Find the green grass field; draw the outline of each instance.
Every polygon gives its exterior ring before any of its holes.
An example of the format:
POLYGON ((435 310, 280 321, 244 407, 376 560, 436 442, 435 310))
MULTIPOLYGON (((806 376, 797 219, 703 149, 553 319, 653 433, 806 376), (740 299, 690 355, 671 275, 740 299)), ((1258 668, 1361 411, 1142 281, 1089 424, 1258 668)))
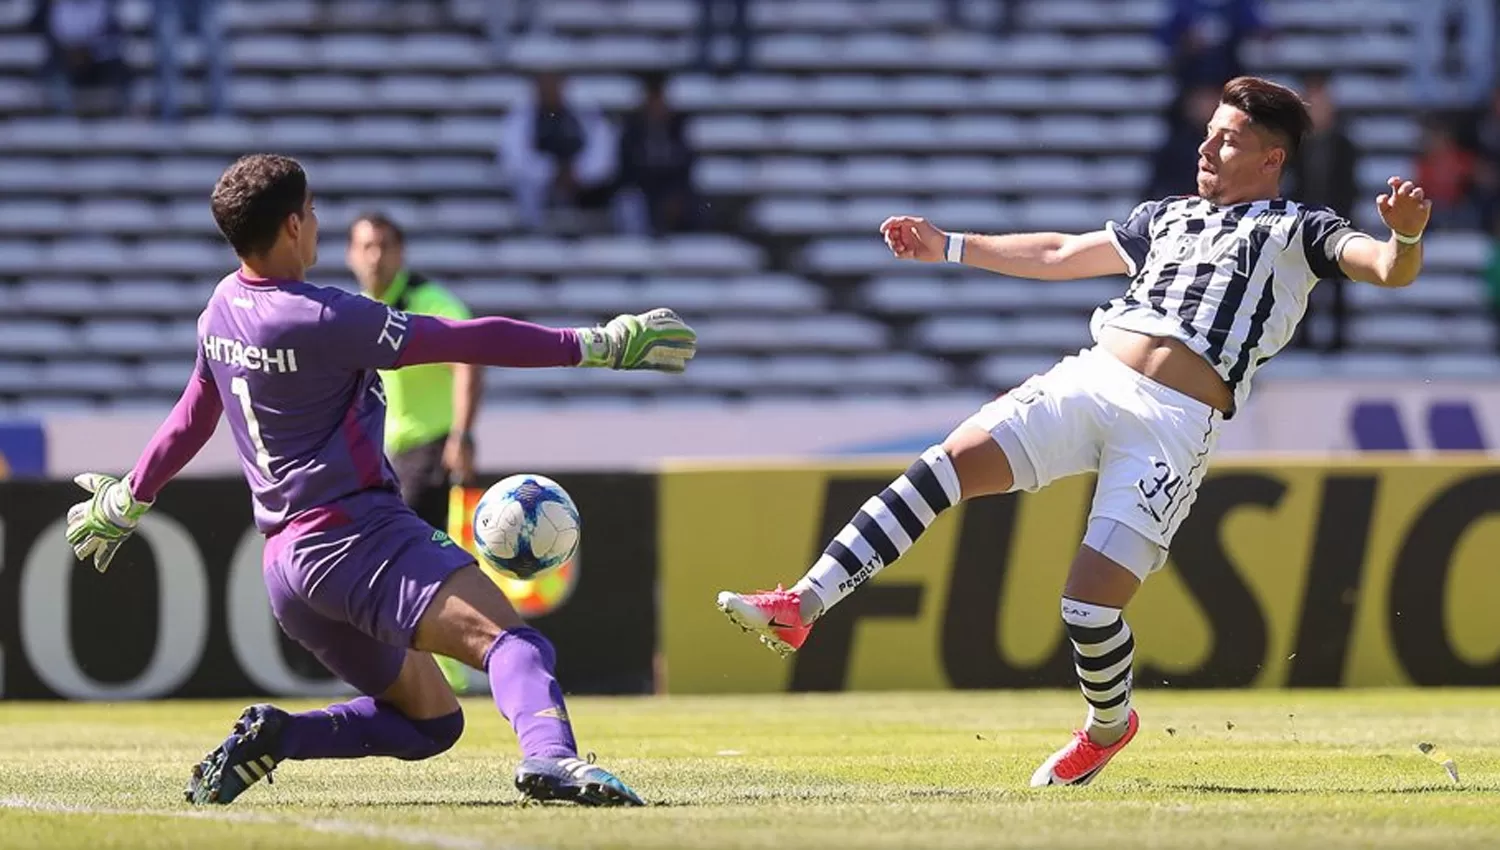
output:
POLYGON ((467 702, 468 732, 454 751, 424 764, 381 760, 285 763, 272 786, 258 785, 232 806, 200 811, 182 803, 180 793, 189 765, 221 739, 241 703, 167 703, 114 705, 0 704, 0 848, 302 848, 309 847, 560 848, 1147 847, 1500 848, 1500 691, 1472 691, 1140 693, 1143 732, 1091 788, 1033 791, 1025 785, 1035 765, 1062 741, 1080 714, 1077 695, 1060 693, 930 693, 708 698, 577 699, 571 705, 582 743, 655 804, 644 810, 584 810, 561 805, 519 805, 509 779, 516 757, 512 734, 485 699, 467 702), (1437 742, 1458 763, 1459 785, 1414 748, 1419 741, 1437 742))

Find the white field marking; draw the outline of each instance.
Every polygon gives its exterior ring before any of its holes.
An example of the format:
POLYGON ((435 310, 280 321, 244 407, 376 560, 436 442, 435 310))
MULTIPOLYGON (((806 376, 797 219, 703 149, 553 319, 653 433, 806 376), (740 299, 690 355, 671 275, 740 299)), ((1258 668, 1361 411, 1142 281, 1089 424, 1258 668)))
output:
POLYGON ((17 797, 0 797, 0 808, 41 813, 96 816, 149 817, 288 826, 320 833, 360 837, 444 850, 524 850, 516 845, 498 845, 475 839, 416 830, 386 827, 346 820, 290 817, 251 812, 236 812, 207 809, 183 810, 124 809, 84 806, 38 801, 17 797))

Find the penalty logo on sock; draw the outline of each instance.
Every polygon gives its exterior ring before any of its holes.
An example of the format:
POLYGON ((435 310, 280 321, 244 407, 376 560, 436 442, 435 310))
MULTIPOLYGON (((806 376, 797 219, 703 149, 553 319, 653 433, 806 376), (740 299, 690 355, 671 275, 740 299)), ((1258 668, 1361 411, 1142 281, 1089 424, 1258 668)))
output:
POLYGON ((859 571, 852 575, 846 581, 838 583, 838 591, 842 593, 851 591, 870 579, 873 575, 885 566, 878 555, 872 555, 862 566, 859 571))

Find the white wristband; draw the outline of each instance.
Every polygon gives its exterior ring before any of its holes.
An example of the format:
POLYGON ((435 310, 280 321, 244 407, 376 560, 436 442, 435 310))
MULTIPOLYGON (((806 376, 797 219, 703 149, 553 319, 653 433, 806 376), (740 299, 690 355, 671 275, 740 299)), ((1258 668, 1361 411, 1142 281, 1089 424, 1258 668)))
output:
POLYGON ((961 264, 963 255, 965 236, 963 233, 952 233, 947 236, 945 255, 947 262, 961 264))
POLYGON ((1400 243, 1411 245, 1420 243, 1422 240, 1422 233, 1412 236, 1408 236, 1392 230, 1393 237, 1400 243))

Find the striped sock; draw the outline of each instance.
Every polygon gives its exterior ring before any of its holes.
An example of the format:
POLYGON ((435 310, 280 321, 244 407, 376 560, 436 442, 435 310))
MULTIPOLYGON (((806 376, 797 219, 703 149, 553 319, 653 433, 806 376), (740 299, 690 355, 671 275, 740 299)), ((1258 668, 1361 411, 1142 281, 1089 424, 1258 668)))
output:
POLYGON ((940 446, 929 449, 889 486, 867 501, 828 545, 821 557, 794 587, 794 591, 812 590, 811 594, 803 593, 804 620, 810 620, 807 602, 815 600, 821 604, 814 616, 833 606, 906 552, 942 511, 959 501, 961 492, 959 480, 951 460, 940 446))
POLYGON ((1062 601, 1062 616, 1074 648, 1075 667, 1082 692, 1090 707, 1086 731, 1101 727, 1123 727, 1130 710, 1134 640, 1130 629, 1121 616, 1121 609, 1082 602, 1065 597, 1062 601))

